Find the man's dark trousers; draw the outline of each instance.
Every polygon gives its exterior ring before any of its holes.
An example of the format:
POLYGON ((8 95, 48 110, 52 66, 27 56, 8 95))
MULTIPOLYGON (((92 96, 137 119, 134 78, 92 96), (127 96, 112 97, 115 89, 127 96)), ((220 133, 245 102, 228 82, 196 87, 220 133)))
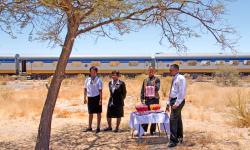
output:
MULTIPOLYGON (((181 104, 175 109, 174 109, 171 107, 170 122, 170 143, 176 143, 180 142, 178 140, 179 138, 183 138, 183 128, 181 112, 183 107, 185 104, 185 100, 183 100, 181 104)), ((170 98, 170 106, 172 106, 173 106, 176 101, 176 98, 172 98, 171 100, 170 98)))

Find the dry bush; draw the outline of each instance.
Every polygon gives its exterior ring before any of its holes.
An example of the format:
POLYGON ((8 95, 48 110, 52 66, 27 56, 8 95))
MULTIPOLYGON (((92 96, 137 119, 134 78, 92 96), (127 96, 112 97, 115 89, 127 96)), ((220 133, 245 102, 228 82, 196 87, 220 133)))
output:
POLYGON ((196 79, 195 81, 198 82, 207 82, 208 81, 208 77, 203 75, 199 75, 196 79))
POLYGON ((227 65, 224 65, 219 67, 217 73, 216 71, 216 76, 215 80, 218 85, 227 86, 234 86, 238 85, 239 77, 239 72, 236 67, 227 65))
POLYGON ((145 75, 138 75, 140 76, 135 76, 137 77, 129 79, 124 83, 126 83, 127 93, 128 96, 132 96, 134 100, 139 101, 140 101, 140 95, 143 82, 146 77, 147 79, 147 76, 145 75))
POLYGON ((236 94, 230 94, 228 97, 229 102, 232 109, 231 110, 230 115, 234 118, 235 124, 239 127, 250 127, 250 95, 249 91, 248 93, 243 90, 238 89, 235 93, 236 94))
POLYGON ((172 80, 172 77, 162 77, 161 79, 160 77, 161 83, 161 94, 162 92, 161 98, 165 99, 168 95, 169 93, 170 88, 172 80))
POLYGON ((77 75, 77 76, 69 78, 64 79, 62 83, 58 97, 58 98, 69 99, 79 98, 83 97, 83 93, 84 83, 85 77, 84 79, 83 75, 77 75))
POLYGON ((1 88, 0 95, 0 116, 3 117, 7 118, 24 117, 24 116, 31 117, 35 117, 40 115, 44 102, 46 93, 46 89, 27 89, 17 90, 9 88, 1 88))
POLYGON ((244 82, 249 83, 250 83, 250 75, 242 77, 244 82))
MULTIPOLYGON (((224 87, 218 86, 215 84, 208 82, 194 82, 192 85, 188 84, 187 91, 186 102, 190 103, 197 108, 203 108, 212 110, 218 112, 224 112, 229 106, 228 100, 227 99, 227 95, 229 95, 232 93, 234 93, 237 88, 238 87, 224 87)), ((243 87, 240 88, 244 89, 243 87)))

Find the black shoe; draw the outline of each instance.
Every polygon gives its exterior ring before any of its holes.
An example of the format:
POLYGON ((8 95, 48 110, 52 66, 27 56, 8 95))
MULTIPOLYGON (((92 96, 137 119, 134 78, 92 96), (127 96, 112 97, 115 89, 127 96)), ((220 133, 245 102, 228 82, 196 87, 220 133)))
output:
POLYGON ((104 131, 112 131, 112 128, 110 127, 108 127, 103 130, 104 131))
POLYGON ((178 140, 180 144, 183 143, 183 138, 178 138, 178 140))
POLYGON ((155 132, 154 131, 150 131, 150 135, 153 135, 151 136, 155 135, 155 132))
POLYGON ((115 133, 119 132, 119 129, 115 129, 114 131, 115 133))
POLYGON ((96 133, 99 133, 100 132, 100 128, 97 128, 96 131, 96 133))
POLYGON ((82 131, 84 132, 88 132, 92 131, 92 128, 86 128, 86 129, 82 131))
POLYGON ((170 147, 168 148, 174 147, 178 145, 175 143, 169 143, 168 147, 170 147))

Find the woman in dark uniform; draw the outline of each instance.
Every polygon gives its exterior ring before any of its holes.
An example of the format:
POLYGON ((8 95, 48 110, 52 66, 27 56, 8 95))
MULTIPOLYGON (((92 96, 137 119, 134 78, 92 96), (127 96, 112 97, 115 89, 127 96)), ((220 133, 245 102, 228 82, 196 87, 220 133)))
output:
POLYGON ((109 83, 110 98, 109 99, 107 111, 107 117, 108 127, 103 130, 106 131, 112 131, 111 118, 117 118, 116 128, 115 128, 114 132, 118 132, 119 130, 119 126, 121 121, 121 117, 125 116, 124 115, 124 108, 123 110, 124 104, 124 100, 126 96, 126 87, 124 82, 120 80, 119 79, 119 71, 113 71, 112 74, 112 79, 109 83))

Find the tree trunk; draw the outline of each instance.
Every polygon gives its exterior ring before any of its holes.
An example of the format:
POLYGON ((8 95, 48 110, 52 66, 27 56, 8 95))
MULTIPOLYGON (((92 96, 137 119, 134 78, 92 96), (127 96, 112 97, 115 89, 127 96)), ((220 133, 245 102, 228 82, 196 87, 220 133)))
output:
POLYGON ((78 31, 79 24, 78 24, 73 20, 69 21, 67 34, 65 39, 61 54, 59 59, 58 62, 55 73, 54 73, 52 81, 48 91, 47 97, 43 109, 41 116, 38 132, 36 144, 35 150, 48 150, 49 148, 50 141, 51 127, 52 117, 57 98, 60 88, 61 84, 63 80, 67 63, 72 50, 77 31, 78 31))

